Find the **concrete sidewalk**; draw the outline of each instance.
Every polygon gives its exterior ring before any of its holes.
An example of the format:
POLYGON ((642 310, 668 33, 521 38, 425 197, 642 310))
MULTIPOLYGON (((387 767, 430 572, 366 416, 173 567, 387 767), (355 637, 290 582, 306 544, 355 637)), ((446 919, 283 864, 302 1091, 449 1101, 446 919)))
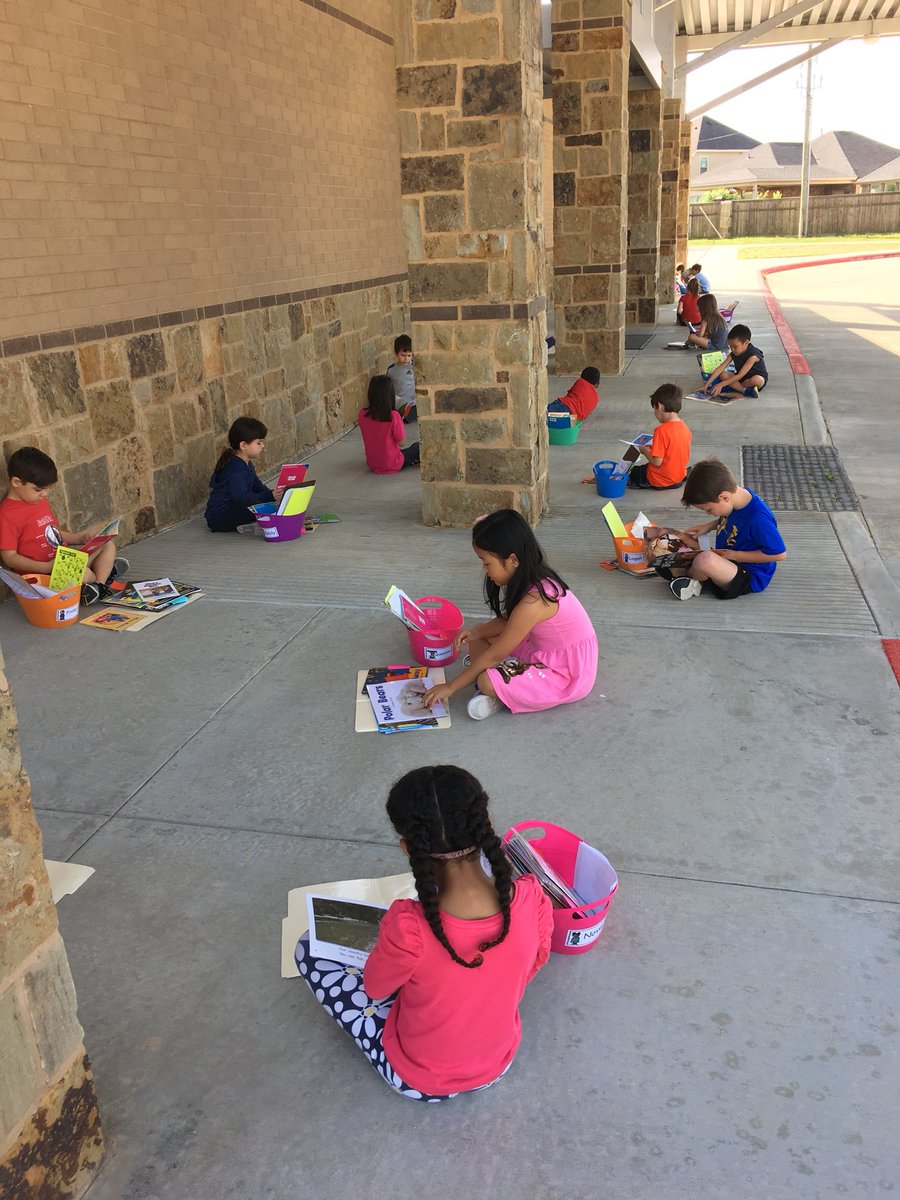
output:
MULTIPOLYGON (((589 610, 601 640, 601 678, 587 701, 539 716, 471 722, 457 701, 448 733, 384 739, 352 732, 355 670, 405 656, 404 631, 380 606, 389 582, 450 596, 474 617, 482 612, 478 566, 465 531, 426 530, 418 522, 417 479, 368 476, 356 433, 315 457, 316 509, 338 511, 344 520, 287 546, 210 535, 197 519, 131 548, 134 577, 169 575, 202 584, 208 597, 134 637, 110 638, 82 626, 55 637, 30 629, 12 604, 0 608, 0 630, 48 857, 73 857, 98 873, 59 909, 103 1110, 109 1155, 91 1200, 255 1200, 279 1198, 483 1196, 568 1200, 608 1193, 632 1200, 768 1200, 874 1196, 890 1188, 900 1165, 890 1136, 896 1039, 894 801, 900 756, 900 694, 879 642, 893 599, 867 597, 865 529, 856 514, 782 514, 789 554, 767 594, 723 604, 707 596, 679 605, 663 585, 598 569, 611 550, 596 493, 579 479, 652 421, 648 394, 666 378, 694 386, 694 357, 661 349, 676 331, 666 324, 602 395, 576 447, 552 449, 552 511, 539 531, 550 559, 589 610), (511 1074, 493 1090, 434 1108, 396 1099, 297 982, 279 979, 279 926, 290 887, 404 869, 382 806, 391 780, 410 767, 433 761, 459 762, 486 783, 499 827, 533 816, 564 824, 603 849, 622 880, 602 941, 585 957, 553 958, 524 998, 524 1043, 511 1074)), ((765 350, 772 381, 759 400, 723 408, 686 401, 695 459, 714 452, 739 469, 741 443, 803 440, 799 397, 760 295, 747 286, 739 312, 765 350)), ((677 492, 622 501, 622 513, 682 520, 677 492)))

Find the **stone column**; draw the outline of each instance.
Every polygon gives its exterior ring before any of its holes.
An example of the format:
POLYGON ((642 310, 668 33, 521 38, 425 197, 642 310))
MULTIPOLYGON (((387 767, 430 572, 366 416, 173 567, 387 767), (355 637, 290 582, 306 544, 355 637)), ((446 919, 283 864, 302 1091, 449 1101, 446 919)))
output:
POLYGON ((662 109, 661 198, 660 203, 660 238, 658 288, 659 306, 672 305, 674 296, 674 272, 676 263, 684 261, 676 256, 676 236, 678 209, 679 160, 683 101, 679 99, 664 99, 662 109))
POLYGON ((554 124, 554 300, 556 324, 556 367, 559 374, 579 374, 585 365, 596 365, 603 374, 619 374, 624 366, 627 194, 627 94, 631 0, 552 0, 552 54, 554 124))
POLYGON ((412 333, 417 376, 424 523, 465 527, 484 511, 511 506, 536 523, 547 503, 547 467, 542 140, 543 111, 539 5, 532 0, 403 0, 397 18, 397 84, 401 146, 401 187, 409 266, 412 333))
POLYGON ((102 1140, 92 1076, 77 1018, 75 994, 41 852, 41 840, 31 803, 29 785, 20 757, 15 710, 0 658, 0 1065, 0 1196, 78 1197, 87 1189, 102 1155, 102 1140))
POLYGON ((678 168, 678 182, 676 232, 676 261, 684 263, 686 267, 691 265, 688 261, 688 239, 690 208, 690 161, 691 121, 681 120, 680 125, 678 168))
POLYGON ((659 88, 632 89, 628 94, 629 144, 626 324, 655 324, 658 318, 658 295, 662 129, 662 94, 659 88))

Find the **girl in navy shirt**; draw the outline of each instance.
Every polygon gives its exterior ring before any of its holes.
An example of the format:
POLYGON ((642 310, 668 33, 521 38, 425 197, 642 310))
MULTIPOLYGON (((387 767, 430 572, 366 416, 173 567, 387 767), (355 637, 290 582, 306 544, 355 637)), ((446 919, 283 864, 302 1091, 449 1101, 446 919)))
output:
POLYGON ((253 523, 254 515, 249 510, 251 505, 280 500, 284 489, 270 490, 258 477, 252 461, 264 451, 267 428, 260 420, 249 417, 238 417, 228 432, 228 445, 219 457, 210 480, 211 493, 205 511, 205 519, 210 530, 217 532, 235 531, 242 525, 253 523))

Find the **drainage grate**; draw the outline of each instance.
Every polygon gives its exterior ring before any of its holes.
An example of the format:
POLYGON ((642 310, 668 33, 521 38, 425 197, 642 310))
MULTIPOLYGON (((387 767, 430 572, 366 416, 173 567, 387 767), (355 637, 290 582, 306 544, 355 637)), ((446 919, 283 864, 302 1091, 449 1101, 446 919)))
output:
POLYGON ((624 347, 627 350, 641 350, 652 338, 653 334, 631 333, 625 332, 624 347))
POLYGON ((795 510, 823 512, 859 510, 859 502, 836 450, 831 447, 776 444, 742 445, 741 450, 744 485, 758 493, 773 510, 795 510))

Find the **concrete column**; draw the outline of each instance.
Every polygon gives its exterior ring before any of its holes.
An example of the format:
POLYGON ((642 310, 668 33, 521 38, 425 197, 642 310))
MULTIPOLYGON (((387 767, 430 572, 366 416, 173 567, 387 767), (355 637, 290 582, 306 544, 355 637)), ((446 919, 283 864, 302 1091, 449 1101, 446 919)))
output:
POLYGON ((619 374, 624 367, 627 195, 627 94, 631 0, 552 0, 552 50, 554 133, 554 293, 557 372, 577 375, 585 365, 596 365, 604 374, 619 374))
POLYGON ((662 136, 659 263, 658 280, 658 298, 660 306, 672 305, 674 293, 674 272, 676 263, 684 260, 676 257, 676 236, 678 213, 678 191, 680 143, 683 101, 676 99, 664 99, 662 110, 662 136))
POLYGON ((420 398, 418 406, 422 459, 424 523, 464 527, 485 510, 512 506, 535 523, 547 506, 546 371, 542 160, 543 108, 539 5, 532 0, 484 0, 463 4, 405 0, 401 7, 397 41, 402 200, 409 264, 412 334, 420 398))
POLYGON ((677 196, 676 225, 676 261, 682 262, 687 266, 692 265, 687 261, 690 200, 690 161, 691 121, 680 120, 677 196))
POLYGON ((102 1139, 91 1071, 77 1018, 75 994, 41 852, 41 840, 31 803, 29 785, 20 757, 15 710, 0 658, 0 1065, 0 1197, 78 1197, 87 1189, 102 1155, 102 1139))
POLYGON ((660 243, 661 156, 662 148, 662 96, 659 88, 629 90, 628 97, 629 124, 626 325, 655 324, 658 318, 658 286, 660 243))

